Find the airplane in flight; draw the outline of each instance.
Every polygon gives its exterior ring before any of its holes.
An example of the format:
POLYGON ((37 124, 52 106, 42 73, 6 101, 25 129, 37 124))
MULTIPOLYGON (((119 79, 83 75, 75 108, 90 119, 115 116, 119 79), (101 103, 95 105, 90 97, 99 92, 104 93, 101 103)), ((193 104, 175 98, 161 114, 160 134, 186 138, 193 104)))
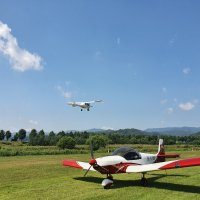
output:
POLYGON ((98 102, 102 102, 102 100, 95 100, 95 101, 81 102, 68 102, 68 105, 71 105, 73 107, 79 106, 81 109, 82 112, 84 110, 82 109, 87 109, 87 111, 90 111, 90 108, 94 106, 90 105, 98 102))
POLYGON ((139 152, 132 148, 128 147, 122 147, 114 151, 111 156, 100 157, 95 159, 93 153, 92 146, 91 149, 91 155, 92 159, 88 163, 79 161, 71 160, 64 160, 62 165, 67 166, 86 170, 85 176, 90 171, 96 171, 106 175, 106 179, 102 180, 102 186, 106 189, 110 189, 113 183, 113 179, 112 174, 125 173, 142 173, 141 184, 143 186, 147 186, 148 182, 145 176, 146 173, 151 171, 162 170, 174 169, 179 168, 196 166, 200 166, 200 157, 196 158, 193 158, 178 160, 165 161, 166 158, 174 158, 179 157, 179 154, 165 154, 163 139, 160 139, 159 142, 158 150, 157 154, 153 154, 143 153, 139 152))

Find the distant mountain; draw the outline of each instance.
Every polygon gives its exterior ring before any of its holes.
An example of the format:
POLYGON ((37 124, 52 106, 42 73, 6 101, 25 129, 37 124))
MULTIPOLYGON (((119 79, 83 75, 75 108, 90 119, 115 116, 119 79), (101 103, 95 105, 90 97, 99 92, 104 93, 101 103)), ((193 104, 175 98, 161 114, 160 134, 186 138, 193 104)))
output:
POLYGON ((200 136, 200 132, 196 132, 198 133, 193 134, 193 136, 200 136))
POLYGON ((153 134, 171 135, 178 136, 188 136, 198 132, 200 132, 200 127, 168 127, 164 128, 150 128, 145 130, 145 132, 147 132, 153 134))
POLYGON ((142 134, 143 135, 148 134, 144 131, 132 128, 128 128, 130 129, 121 129, 113 131, 113 132, 121 134, 128 134, 141 135, 142 134))
POLYGON ((92 133, 100 132, 104 132, 109 130, 101 129, 93 128, 91 129, 85 130, 88 132, 94 132, 92 133))
POLYGON ((94 129, 85 130, 88 132, 103 133, 101 132, 106 133, 110 133, 125 134, 133 134, 137 135, 142 134, 149 134, 144 131, 132 128, 126 129, 113 130, 107 129, 108 130, 103 129, 99 129, 93 128, 94 129))

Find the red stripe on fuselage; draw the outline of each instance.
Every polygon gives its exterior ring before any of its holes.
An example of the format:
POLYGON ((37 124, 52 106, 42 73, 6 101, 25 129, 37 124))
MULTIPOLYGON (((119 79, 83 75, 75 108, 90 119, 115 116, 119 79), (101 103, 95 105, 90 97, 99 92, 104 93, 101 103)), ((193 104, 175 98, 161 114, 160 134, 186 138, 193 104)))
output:
POLYGON ((64 160, 63 163, 64 166, 68 166, 76 168, 78 168, 82 169, 82 168, 76 161, 72 160, 64 160))
POLYGON ((122 173, 126 173, 126 170, 128 166, 134 165, 138 165, 139 164, 131 163, 118 163, 120 164, 105 166, 98 166, 100 165, 93 166, 93 168, 102 174, 111 174, 122 173))

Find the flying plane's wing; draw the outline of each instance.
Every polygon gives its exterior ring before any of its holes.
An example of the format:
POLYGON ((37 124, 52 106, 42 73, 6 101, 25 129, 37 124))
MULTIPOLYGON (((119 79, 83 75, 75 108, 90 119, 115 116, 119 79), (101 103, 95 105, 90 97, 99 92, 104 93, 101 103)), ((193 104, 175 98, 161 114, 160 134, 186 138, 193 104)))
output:
POLYGON ((152 164, 140 165, 131 165, 126 168, 126 172, 129 173, 134 172, 138 173, 137 172, 143 173, 141 172, 146 172, 159 170, 163 170, 179 168, 188 167, 196 166, 200 166, 200 157, 198 158, 194 158, 179 160, 170 161, 157 163, 152 164))
POLYGON ((72 160, 64 160, 63 163, 64 166, 67 166, 76 168, 88 170, 88 169, 92 171, 96 171, 89 163, 85 162, 78 161, 72 160))
POLYGON ((85 102, 90 104, 98 102, 102 102, 102 100, 96 100, 87 102, 85 102))

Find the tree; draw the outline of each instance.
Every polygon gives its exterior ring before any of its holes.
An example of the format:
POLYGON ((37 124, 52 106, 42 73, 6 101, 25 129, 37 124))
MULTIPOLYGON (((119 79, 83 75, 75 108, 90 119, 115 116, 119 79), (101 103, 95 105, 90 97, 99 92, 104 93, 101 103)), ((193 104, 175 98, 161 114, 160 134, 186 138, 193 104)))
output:
POLYGON ((50 146, 57 145, 55 144, 59 141, 58 140, 55 133, 52 131, 49 133, 48 140, 50 146))
POLYGON ((92 135, 87 139, 86 144, 90 145, 92 142, 93 150, 97 150, 101 147, 105 148, 105 147, 107 143, 108 139, 106 136, 102 135, 92 135))
POLYGON ((7 141, 11 138, 11 132, 9 131, 10 130, 6 131, 6 135, 5 133, 7 141))
POLYGON ((45 143, 45 134, 43 130, 40 130, 38 134, 38 145, 44 145, 45 143))
POLYGON ((62 131, 58 133, 57 136, 58 140, 59 140, 63 137, 67 135, 64 133, 66 132, 62 131))
POLYGON ((13 138, 12 141, 17 141, 18 139, 18 133, 16 133, 13 138))
POLYGON ((6 131, 2 130, 0 132, 0 140, 4 140, 5 136, 5 132, 6 131))
POLYGON ((74 149, 76 144, 74 139, 72 137, 68 136, 65 136, 61 138, 60 139, 57 144, 57 146, 61 149, 74 149))
POLYGON ((22 129, 20 129, 18 133, 18 138, 22 141, 26 136, 26 130, 22 129))
POLYGON ((38 141, 37 140, 37 131, 34 129, 32 129, 29 135, 29 144, 35 146, 33 145, 37 145, 38 141))

